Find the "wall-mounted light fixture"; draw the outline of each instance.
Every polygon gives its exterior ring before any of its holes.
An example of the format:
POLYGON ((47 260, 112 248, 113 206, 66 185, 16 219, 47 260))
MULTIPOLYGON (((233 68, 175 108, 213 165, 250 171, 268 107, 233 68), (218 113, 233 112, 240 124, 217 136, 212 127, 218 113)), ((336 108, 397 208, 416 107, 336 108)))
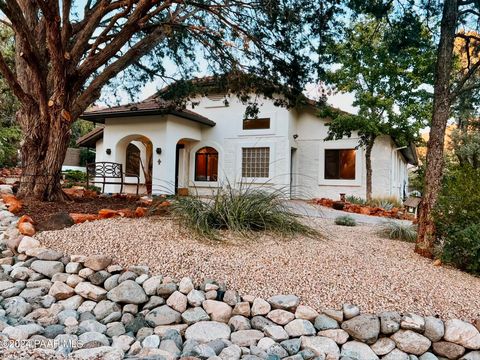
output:
POLYGON ((298 138, 298 134, 294 134, 293 137, 294 141, 295 140, 298 138))
POLYGON ((111 149, 109 148, 106 149, 106 154, 109 155, 111 154, 111 149))
POLYGON ((156 152, 159 156, 162 152, 162 149, 159 147, 157 149, 156 147, 156 152))

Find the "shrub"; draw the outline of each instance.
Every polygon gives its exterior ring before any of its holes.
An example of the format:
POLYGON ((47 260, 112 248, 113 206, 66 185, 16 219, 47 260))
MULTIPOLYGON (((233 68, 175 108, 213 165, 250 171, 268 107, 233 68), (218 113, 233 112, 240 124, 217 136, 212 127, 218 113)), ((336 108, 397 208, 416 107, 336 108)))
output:
POLYGON ((399 240, 410 242, 414 242, 417 237, 417 233, 416 226, 402 222, 389 220, 380 225, 380 234, 389 238, 399 240))
POLYGON ((474 223, 461 230, 454 232, 447 237, 442 249, 441 257, 444 262, 453 264, 459 268, 473 273, 480 274, 480 223, 474 223))
POLYGON ((375 197, 368 201, 368 205, 374 207, 378 207, 387 210, 391 210, 396 207, 396 208, 400 208, 403 206, 401 202, 399 202, 397 198, 393 196, 388 196, 390 197, 375 197))
POLYGON ((86 164, 95 162, 96 156, 95 151, 91 150, 87 148, 81 148, 80 153, 80 166, 86 166, 86 164))
POLYGON ((357 225, 356 220, 352 217, 348 215, 344 215, 346 216, 340 216, 335 219, 335 224, 343 226, 355 226, 357 225))
POLYGON ((65 180, 69 182, 79 183, 86 182, 86 173, 79 170, 68 170, 64 171, 65 180))
POLYGON ((18 161, 18 151, 21 138, 21 132, 19 128, 14 126, 12 127, 4 127, 0 122, 0 167, 13 167, 17 165, 18 161))
POLYGON ((172 205, 172 212, 186 224, 200 235, 212 238, 218 238, 218 230, 228 229, 245 235, 257 231, 269 231, 284 236, 299 234, 310 236, 320 236, 317 231, 299 221, 298 216, 291 212, 284 200, 284 194, 280 191, 268 192, 254 188, 242 186, 238 191, 230 188, 220 189, 213 199, 203 200, 197 197, 178 197, 172 205))
POLYGON ((402 205, 395 196, 383 197, 375 197, 368 201, 365 199, 352 195, 346 197, 346 201, 353 204, 364 206, 366 205, 374 207, 378 207, 382 208, 386 210, 390 210, 394 208, 394 207, 401 208, 402 205))
POLYGON ((444 179, 441 193, 436 205, 434 215, 437 237, 441 246, 438 249, 439 255, 445 262, 450 263, 462 269, 476 273, 480 273, 480 255, 479 251, 480 241, 479 223, 480 215, 480 186, 478 186, 478 179, 480 176, 480 170, 467 165, 450 169, 444 179))
POLYGON ((346 201, 352 204, 361 205, 366 205, 367 203, 368 202, 364 199, 363 198, 352 195, 348 195, 350 196, 346 196, 346 201))

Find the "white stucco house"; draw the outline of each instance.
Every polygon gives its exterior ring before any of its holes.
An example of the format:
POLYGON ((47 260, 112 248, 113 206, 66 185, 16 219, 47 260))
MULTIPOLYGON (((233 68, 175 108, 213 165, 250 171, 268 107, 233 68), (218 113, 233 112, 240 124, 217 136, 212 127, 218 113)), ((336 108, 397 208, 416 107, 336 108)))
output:
MULTIPOLYGON (((79 145, 94 147, 96 151, 96 162, 110 162, 121 163, 125 172, 139 175, 143 191, 158 194, 188 193, 193 194, 210 195, 221 186, 229 185, 238 186, 242 183, 257 186, 280 188, 293 198, 327 197, 337 199, 340 193, 366 198, 366 172, 364 152, 358 145, 358 139, 354 137, 326 142, 328 119, 318 118, 318 110, 313 104, 291 109, 275 106, 272 99, 259 99, 259 113, 257 119, 245 119, 246 105, 236 97, 223 94, 211 94, 191 99, 183 109, 175 109, 157 95, 138 103, 87 112, 81 118, 97 123, 97 128, 79 140, 79 145)), ((399 147, 392 138, 385 136, 377 139, 372 154, 373 180, 373 196, 394 196, 400 199, 404 197, 408 188, 407 166, 416 162, 416 153, 413 146, 399 147)), ((119 192, 119 185, 107 185, 105 192, 119 192)), ((124 190, 132 191, 128 185, 124 190)))

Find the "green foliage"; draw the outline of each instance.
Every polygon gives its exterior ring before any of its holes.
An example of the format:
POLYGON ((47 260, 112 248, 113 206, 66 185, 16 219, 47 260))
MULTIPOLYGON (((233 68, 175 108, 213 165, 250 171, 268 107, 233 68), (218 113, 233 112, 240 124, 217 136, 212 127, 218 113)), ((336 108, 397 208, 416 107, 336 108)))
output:
POLYGON ((476 169, 468 164, 464 166, 457 166, 449 169, 443 180, 442 190, 436 205, 434 213, 437 237, 439 241, 439 245, 437 249, 438 254, 445 262, 453 264, 461 269, 475 273, 480 273, 480 205, 480 186, 478 186, 478 180, 480 177, 480 169, 476 169))
POLYGON ((360 197, 351 195, 346 197, 346 201, 353 204, 364 206, 366 205, 374 207, 378 207, 382 208, 386 210, 390 210, 394 208, 401 208, 403 205, 399 202, 397 198, 393 197, 374 197, 368 201, 360 197))
POLYGON ((79 147, 75 144, 78 139, 94 129, 94 124, 91 122, 84 120, 79 119, 73 123, 71 130, 72 132, 70 139, 70 142, 69 147, 73 147, 74 148, 79 147))
MULTIPOLYGON (((65 179, 62 185, 63 188, 70 188, 76 186, 84 186, 85 188, 86 184, 87 174, 84 172, 77 170, 66 170, 62 173, 65 179)), ((98 190, 96 189, 90 189, 96 191, 98 190)), ((90 185, 89 188, 91 187, 90 185)))
MULTIPOLYGON (((4 79, 0 75, 0 167, 12 167, 17 165, 17 153, 21 137, 21 133, 15 122, 15 113, 18 107, 18 102, 6 83, 4 79)), ((14 50, 14 34, 10 28, 0 23, 0 51, 8 65, 13 66, 15 57, 14 50)))
POLYGON ((463 229, 476 222, 480 219, 480 187, 477 182, 480 177, 480 170, 467 165, 468 166, 458 166, 451 169, 444 175, 442 190, 436 205, 435 214, 437 233, 440 238, 445 238, 454 233, 463 229))
POLYGON ((472 223, 468 225, 463 229, 450 233, 445 240, 442 250, 441 257, 444 262, 453 264, 459 268, 475 274, 480 274, 480 223, 478 219, 476 223, 472 223))
MULTIPOLYGON (((18 107, 18 102, 2 76, 0 76, 0 127, 11 126, 15 123, 14 115, 18 107)), ((14 33, 10 28, 0 23, 0 52, 9 66, 14 67, 15 52, 14 39, 14 33)))
POLYGON ((324 75, 328 84, 333 84, 340 92, 352 92, 355 96, 354 106, 358 106, 358 115, 352 115, 331 109, 325 108, 320 115, 332 118, 326 140, 340 139, 345 136, 351 137, 353 132, 357 131, 360 139, 359 146, 368 146, 380 135, 392 135, 400 146, 418 140, 419 130, 425 126, 431 115, 431 94, 425 90, 424 85, 433 83, 434 45, 427 31, 414 16, 407 21, 403 18, 396 23, 369 18, 361 18, 351 24, 346 30, 341 41, 331 45, 329 50, 332 55, 331 62, 338 65, 324 75), (415 34, 415 37, 407 36, 400 38, 391 34, 408 31, 415 34), (409 28, 405 29, 407 23, 409 28))
POLYGON ((365 205, 367 204, 367 200, 360 197, 359 197, 352 195, 348 195, 350 196, 346 196, 346 201, 352 204, 361 205, 365 205))
POLYGON ((337 225, 346 226, 350 226, 352 227, 357 225, 356 220, 352 217, 348 215, 343 215, 345 216, 340 216, 335 219, 335 224, 337 225))
POLYGON ((414 242, 417 237, 417 230, 415 225, 409 224, 402 222, 392 220, 388 220, 381 224, 379 232, 383 236, 385 236, 391 239, 400 240, 408 242, 414 242))
POLYGON ((472 128, 460 129, 456 129, 452 131, 451 136, 451 142, 453 149, 453 151, 460 165, 463 166, 469 165, 475 168, 480 168, 480 129, 476 127, 470 127, 472 128))
POLYGON ((21 132, 18 127, 14 126, 10 127, 0 127, 0 168, 5 167, 13 167, 17 165, 17 160, 18 156, 17 152, 19 147, 19 143, 21 139, 21 132))
POLYGON ((80 151, 80 166, 85 166, 86 164, 95 162, 95 152, 89 149, 83 148, 80 151))
POLYGON ((386 210, 390 210, 394 208, 401 208, 404 206, 403 205, 396 197, 392 196, 389 196, 385 197, 375 197, 368 201, 368 205, 374 207, 379 207, 386 210))
POLYGON ((63 172, 65 179, 65 181, 75 183, 81 183, 86 182, 86 178, 87 174, 84 172, 79 170, 67 170, 63 172))
POLYGON ((292 236, 298 234, 315 237, 321 236, 317 231, 302 223, 294 213, 285 205, 284 194, 280 191, 269 192, 248 186, 243 186, 238 191, 231 188, 220 189, 213 199, 203 200, 197 197, 179 197, 172 205, 172 211, 185 224, 202 236, 218 239, 218 230, 230 230, 247 236, 253 232, 262 231, 272 232, 282 236, 292 236))

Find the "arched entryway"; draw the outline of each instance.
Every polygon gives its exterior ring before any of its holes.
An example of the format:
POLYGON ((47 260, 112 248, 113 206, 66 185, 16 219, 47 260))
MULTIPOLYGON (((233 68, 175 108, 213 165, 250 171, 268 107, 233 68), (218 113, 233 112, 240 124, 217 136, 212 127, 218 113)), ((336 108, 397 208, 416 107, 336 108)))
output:
MULTIPOLYGON (((138 175, 141 185, 141 193, 152 194, 153 164, 153 145, 151 140, 147 136, 136 134, 132 134, 123 138, 117 142, 115 155, 116 161, 122 164, 125 175, 126 181, 130 182, 134 181, 138 175)), ((126 192, 130 192, 128 185, 126 188, 126 192)))

